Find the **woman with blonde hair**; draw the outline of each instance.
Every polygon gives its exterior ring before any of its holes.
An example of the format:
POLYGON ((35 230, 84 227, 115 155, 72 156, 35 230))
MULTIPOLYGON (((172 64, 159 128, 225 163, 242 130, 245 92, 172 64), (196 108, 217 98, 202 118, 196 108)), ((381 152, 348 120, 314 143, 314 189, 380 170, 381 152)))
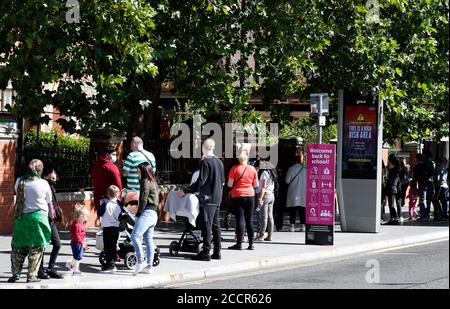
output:
POLYGON ((37 275, 45 248, 50 242, 51 231, 48 218, 49 203, 51 202, 52 196, 51 190, 47 181, 41 178, 44 166, 42 161, 33 158, 30 162, 25 176, 18 178, 15 184, 15 190, 17 194, 16 202, 14 212, 14 223, 12 243, 11 262, 11 271, 12 275, 8 280, 9 283, 13 283, 19 280, 23 265, 26 257, 28 257, 28 266, 27 283, 40 282, 40 280, 37 275))
POLYGON ((242 239, 246 228, 247 230, 249 244, 248 250, 254 250, 254 229, 252 220, 255 200, 255 192, 254 188, 258 188, 258 180, 256 168, 248 164, 248 153, 244 151, 238 156, 239 163, 232 168, 229 174, 228 187, 231 188, 231 201, 236 220, 236 244, 228 248, 232 250, 242 250, 242 239))
POLYGON ((85 226, 88 219, 89 213, 88 209, 78 202, 74 207, 74 219, 71 226, 70 230, 71 238, 71 246, 73 259, 66 263, 68 268, 73 271, 72 275, 82 275, 82 272, 80 270, 80 263, 83 258, 84 252, 89 249, 86 242, 85 235, 85 226))

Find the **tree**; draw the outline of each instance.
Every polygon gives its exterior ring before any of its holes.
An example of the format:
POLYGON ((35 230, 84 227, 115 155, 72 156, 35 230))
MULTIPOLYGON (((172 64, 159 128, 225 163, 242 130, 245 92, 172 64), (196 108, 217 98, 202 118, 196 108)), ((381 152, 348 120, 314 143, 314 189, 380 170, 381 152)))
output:
POLYGON ((8 38, 0 43, 0 63, 7 64, 0 68, 0 86, 11 80, 17 94, 16 103, 12 111, 19 116, 30 118, 35 124, 48 122, 49 116, 42 116, 43 109, 48 104, 52 104, 58 108, 62 114, 70 118, 57 120, 67 132, 75 132, 76 123, 72 117, 80 120, 81 132, 104 125, 122 130, 127 129, 131 114, 144 111, 140 107, 145 104, 143 92, 136 81, 144 76, 149 79, 155 78, 157 71, 154 61, 153 35, 154 24, 152 20, 155 10, 141 1, 86 1, 81 3, 79 23, 69 23, 66 19, 67 9, 63 1, 19 1, 11 0, 2 2, 0 8, 3 13, 0 19, 0 36, 8 38), (55 84, 50 90, 43 85, 55 84))
MULTIPOLYGON (((7 39, 0 42, 0 63, 7 64, 0 68, 0 87, 10 78, 17 93, 16 104, 13 110, 17 115, 30 117, 37 122, 46 122, 48 118, 40 116, 45 104, 54 104, 65 115, 79 119, 83 131, 103 125, 116 128, 133 135, 156 139, 154 115, 158 112, 161 84, 169 80, 174 82, 178 94, 187 97, 190 105, 208 115, 224 108, 230 110, 244 122, 261 121, 248 101, 253 96, 261 97, 276 122, 287 125, 287 110, 273 101, 293 94, 307 97, 312 90, 328 91, 333 96, 339 88, 360 90, 365 94, 380 94, 386 104, 385 134, 388 140, 404 134, 413 139, 432 135, 436 138, 448 129, 448 76, 448 3, 436 0, 380 0, 380 19, 367 20, 372 8, 366 8, 366 1, 340 0, 300 0, 296 1, 246 0, 195 0, 187 2, 171 0, 82 1, 79 23, 66 23, 67 9, 61 1, 24 1, 10 0, 1 2, 0 34, 7 39), (58 82, 57 92, 44 88, 43 84, 58 82)), ((59 121, 67 131, 75 131, 75 122, 70 118, 59 121)))
MULTIPOLYGON (((66 9, 59 1, 28 1, 18 10, 19 2, 7 1, 2 8, 2 12, 9 12, 3 17, 1 34, 15 33, 2 47, 2 51, 8 51, 1 60, 8 65, 2 69, 2 81, 11 79, 18 95, 14 113, 35 117, 37 122, 46 122, 49 118, 39 116, 44 106, 50 103, 59 108, 62 114, 79 119, 84 130, 104 124, 121 129, 128 127, 129 134, 150 134, 153 128, 151 115, 158 105, 161 83, 167 80, 173 80, 179 93, 187 96, 197 108, 202 108, 208 113, 216 112, 224 106, 237 113, 244 111, 252 112, 247 100, 260 88, 267 94, 269 104, 281 91, 271 93, 277 82, 284 88, 293 90, 298 78, 298 71, 308 63, 307 54, 321 46, 314 41, 321 40, 321 32, 313 26, 290 34, 293 23, 301 25, 296 16, 312 7, 307 0, 292 4, 288 1, 281 1, 275 5, 270 1, 233 1, 227 0, 178 2, 173 0, 151 1, 97 1, 81 3, 80 24, 69 24, 64 21, 66 9), (26 68, 14 69, 16 65, 22 63, 27 67, 33 66, 33 93, 27 87, 26 68), (37 38, 46 48, 36 55, 36 45, 23 43, 31 38, 37 38), (58 81, 58 91, 43 90, 41 85, 58 81), (32 28, 22 21, 16 12, 20 12, 35 24, 32 28), (26 55, 32 53, 44 60, 40 63, 32 62, 26 55), (247 60, 253 56, 259 65, 254 68, 249 67, 247 60), (28 100, 39 101, 39 104, 28 104, 28 100), (20 47, 16 51, 13 47, 14 43, 20 47), (42 28, 51 29, 42 34, 42 28)), ((70 118, 59 122, 67 131, 75 130, 75 122, 70 118)), ((248 115, 254 117, 254 113, 243 113, 250 119, 248 115)))
MULTIPOLYGON (((298 119, 292 122, 289 126, 285 126, 280 133, 280 138, 284 138, 292 136, 298 136, 303 138, 305 144, 316 144, 318 135, 317 130, 317 122, 312 118, 301 118, 303 119, 298 119)), ((322 139, 323 143, 329 143, 333 140, 337 138, 337 124, 328 124, 328 126, 324 126, 322 134, 323 134, 322 139)))
POLYGON ((61 77, 60 72, 64 70, 65 65, 64 58, 66 48, 70 41, 65 30, 64 5, 61 1, 28 1, 24 3, 20 1, 2 1, 0 5, 1 14, 0 19, 0 34, 3 39, 0 42, 0 89, 4 89, 10 79, 17 94, 16 99, 17 103, 14 107, 14 112, 20 115, 25 115, 35 123, 48 121, 49 117, 41 117, 44 108, 51 99, 50 91, 43 90, 43 84, 50 84, 56 81, 61 77))
POLYGON ((448 35, 448 1, 424 0, 407 1, 399 0, 379 1, 379 21, 370 19, 373 9, 355 1, 336 1, 322 2, 324 15, 329 17, 329 24, 334 32, 330 47, 315 60, 318 66, 316 77, 311 80, 313 87, 323 88, 330 87, 336 93, 338 88, 349 89, 357 89, 367 95, 373 94, 378 95, 385 101, 385 113, 384 136, 385 141, 392 141, 397 138, 405 137, 411 140, 428 137, 432 137, 438 140, 444 134, 448 134, 448 58, 449 54, 448 35))

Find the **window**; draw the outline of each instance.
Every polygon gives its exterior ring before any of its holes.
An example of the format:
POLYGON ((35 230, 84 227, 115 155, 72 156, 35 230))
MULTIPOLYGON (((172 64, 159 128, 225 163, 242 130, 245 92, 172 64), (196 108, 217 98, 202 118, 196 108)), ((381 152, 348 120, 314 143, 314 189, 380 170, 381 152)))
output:
POLYGON ((14 95, 11 81, 9 81, 7 86, 6 89, 2 90, 0 90, 0 112, 6 112, 8 111, 7 106, 10 105, 12 106, 13 104, 13 99, 14 95))

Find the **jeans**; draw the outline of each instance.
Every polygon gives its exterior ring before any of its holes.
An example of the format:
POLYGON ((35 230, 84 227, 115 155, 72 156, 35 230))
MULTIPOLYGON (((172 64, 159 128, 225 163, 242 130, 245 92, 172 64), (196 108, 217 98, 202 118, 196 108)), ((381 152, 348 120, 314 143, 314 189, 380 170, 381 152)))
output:
POLYGON ((236 227, 237 244, 241 244, 245 229, 247 229, 249 244, 253 244, 254 238, 253 215, 254 205, 255 199, 252 195, 251 197, 238 197, 232 199, 233 207, 235 209, 236 227))
POLYGON ((274 225, 273 210, 274 200, 274 194, 271 192, 266 192, 264 195, 263 199, 263 203, 262 207, 260 211, 261 215, 261 225, 259 231, 259 235, 264 235, 266 228, 268 228, 268 234, 270 235, 273 233, 274 225))
POLYGON ((111 267, 115 265, 116 254, 117 250, 117 244, 119 236, 119 228, 117 227, 104 227, 103 230, 104 252, 105 252, 106 264, 107 266, 111 267))
POLYGON ((146 246, 147 260, 148 265, 152 266, 153 260, 155 247, 153 241, 154 228, 156 227, 158 217, 156 211, 148 209, 143 211, 137 219, 131 235, 131 239, 135 250, 138 262, 144 262, 142 240, 144 241, 146 246))
POLYGON ((423 185, 419 185, 419 199, 420 215, 424 217, 429 217, 430 213, 432 197, 433 193, 433 185, 432 183, 428 183, 423 185))
POLYGON ((261 209, 258 204, 259 202, 258 196, 256 194, 255 196, 255 200, 254 204, 255 206, 254 213, 256 221, 256 225, 255 230, 259 231, 261 229, 262 217, 261 209))
MULTIPOLYGON (((52 269, 55 265, 56 260, 61 247, 61 243, 59 233, 57 229, 56 225, 54 221, 50 221, 51 235, 52 250, 50 256, 48 267, 48 269, 52 269)), ((43 270, 44 266, 44 256, 43 256, 39 270, 43 270)))
POLYGON ((401 215, 401 195, 396 193, 389 193, 388 196, 388 202, 390 213, 390 219, 398 219, 401 215), (397 211, 395 210, 394 203, 396 203, 397 209, 397 211))
POLYGON ((220 210, 219 206, 207 205, 200 205, 199 220, 200 225, 201 223, 201 228, 203 240, 203 251, 209 255, 211 248, 211 242, 214 241, 214 252, 216 253, 220 252, 221 246, 221 241, 220 218, 220 210))
POLYGON ((437 203, 440 203, 440 207, 442 211, 442 215, 446 218, 447 214, 449 202, 448 200, 449 188, 444 187, 440 187, 438 192, 437 195, 437 203))

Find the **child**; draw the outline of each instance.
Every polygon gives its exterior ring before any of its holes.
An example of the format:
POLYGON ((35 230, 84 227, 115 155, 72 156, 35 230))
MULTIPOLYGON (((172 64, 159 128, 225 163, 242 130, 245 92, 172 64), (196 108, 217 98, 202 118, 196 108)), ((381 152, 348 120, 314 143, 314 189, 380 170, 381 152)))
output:
POLYGON ((418 190, 416 181, 412 180, 410 182, 410 186, 409 193, 407 197, 409 200, 409 220, 413 220, 417 219, 418 215, 417 211, 416 210, 416 206, 419 194, 419 190, 418 190))
POLYGON ((79 268, 81 259, 82 261, 84 251, 89 250, 85 238, 85 225, 88 219, 89 211, 81 204, 77 203, 74 208, 74 221, 73 221, 70 229, 71 237, 71 247, 73 256, 72 260, 66 263, 69 269, 73 271, 73 275, 83 275, 79 268))
POLYGON ((122 210, 121 206, 118 201, 120 195, 120 191, 118 187, 114 185, 110 185, 107 190, 107 194, 108 200, 106 200, 98 207, 97 213, 101 220, 101 224, 103 231, 103 235, 104 251, 106 255, 106 264, 102 266, 102 271, 109 271, 113 272, 116 271, 115 263, 117 247, 117 243, 119 236, 119 227, 122 210))

